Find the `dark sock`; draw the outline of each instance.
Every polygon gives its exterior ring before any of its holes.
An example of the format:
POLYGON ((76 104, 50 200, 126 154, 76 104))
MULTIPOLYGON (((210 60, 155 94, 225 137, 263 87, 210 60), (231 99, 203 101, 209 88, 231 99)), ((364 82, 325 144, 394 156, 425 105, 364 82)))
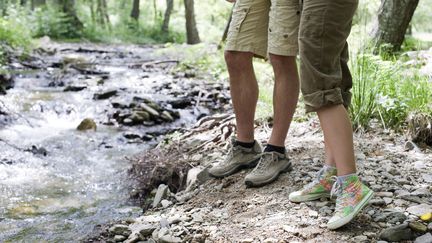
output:
POLYGON ((249 142, 241 142, 237 140, 235 141, 235 145, 236 145, 246 148, 252 148, 254 146, 255 142, 256 141, 251 142, 247 143, 249 142))
POLYGON ((283 154, 285 154, 286 150, 285 151, 285 147, 277 146, 269 144, 267 144, 267 146, 265 148, 264 152, 274 152, 272 151, 277 152, 283 154))

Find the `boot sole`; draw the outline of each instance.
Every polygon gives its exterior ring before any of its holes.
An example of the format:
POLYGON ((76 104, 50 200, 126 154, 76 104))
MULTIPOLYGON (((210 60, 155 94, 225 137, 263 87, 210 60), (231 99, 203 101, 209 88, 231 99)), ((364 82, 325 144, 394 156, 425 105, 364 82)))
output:
POLYGON ((249 187, 260 187, 271 183, 275 181, 279 176, 279 175, 283 173, 292 171, 292 169, 291 162, 289 162, 286 167, 274 175, 270 178, 266 180, 259 182, 254 182, 249 180, 245 181, 246 186, 249 187))
POLYGON ((208 174, 215 178, 221 179, 234 174, 243 169, 247 169, 254 168, 257 164, 260 159, 261 156, 257 156, 257 158, 255 158, 249 162, 248 162, 245 164, 240 165, 235 167, 227 172, 220 175, 216 175, 211 173, 208 174))
POLYGON ((370 191, 362 201, 358 208, 352 214, 337 221, 331 224, 327 224, 328 229, 333 230, 337 229, 347 224, 352 221, 357 214, 365 207, 373 196, 374 195, 373 191, 370 191))

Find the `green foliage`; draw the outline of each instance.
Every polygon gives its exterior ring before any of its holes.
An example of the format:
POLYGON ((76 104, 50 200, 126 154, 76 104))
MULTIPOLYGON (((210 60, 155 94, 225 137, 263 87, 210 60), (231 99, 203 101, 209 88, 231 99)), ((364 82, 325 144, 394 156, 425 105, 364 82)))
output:
POLYGON ((378 119, 384 127, 399 128, 405 121, 410 112, 431 112, 432 110, 430 99, 432 96, 432 84, 428 81, 426 77, 416 74, 415 71, 403 67, 400 62, 392 61, 385 61, 376 56, 365 54, 361 54, 355 58, 351 65, 353 77, 353 90, 352 103, 350 109, 350 114, 355 128, 367 128, 372 119, 378 119))
POLYGON ((38 9, 33 13, 33 17, 35 20, 35 29, 32 36, 37 37, 48 36, 55 39, 66 39, 77 38, 82 37, 82 34, 78 27, 77 29, 72 18, 66 14, 60 11, 55 7, 48 6, 38 9))
POLYGON ((13 10, 10 15, 6 17, 0 17, 0 65, 6 61, 6 55, 8 54, 3 46, 5 45, 9 46, 13 48, 21 48, 25 51, 29 50, 31 46, 31 36, 29 32, 29 29, 27 25, 25 19, 19 17, 19 12, 13 10))

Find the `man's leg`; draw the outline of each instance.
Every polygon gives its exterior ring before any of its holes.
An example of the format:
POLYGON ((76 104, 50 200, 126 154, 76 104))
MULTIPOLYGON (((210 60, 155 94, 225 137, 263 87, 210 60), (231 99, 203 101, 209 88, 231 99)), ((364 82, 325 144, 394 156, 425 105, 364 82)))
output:
POLYGON ((247 52, 229 51, 225 51, 225 58, 229 74, 230 84, 230 89, 233 106, 236 119, 237 131, 237 141, 245 143, 250 143, 254 141, 254 117, 258 96, 258 86, 253 67, 252 58, 253 60, 253 53, 247 52))
POLYGON ((262 148, 259 142, 254 139, 254 115, 258 97, 258 86, 253 67, 252 60, 254 56, 263 58, 267 56, 267 46, 268 16, 270 9, 270 4, 268 0, 237 0, 233 12, 232 20, 229 28, 225 50, 225 58, 229 74, 232 101, 237 124, 237 137, 232 137, 230 149, 228 150, 224 160, 209 169, 209 174, 219 178, 231 175, 241 169, 254 167, 261 156, 262 148))
POLYGON ((275 82, 273 94, 274 121, 271 135, 268 143, 275 146, 284 147, 286 138, 298 100, 299 92, 299 82, 295 56, 285 56, 270 54, 270 60, 273 67, 275 78, 275 82))

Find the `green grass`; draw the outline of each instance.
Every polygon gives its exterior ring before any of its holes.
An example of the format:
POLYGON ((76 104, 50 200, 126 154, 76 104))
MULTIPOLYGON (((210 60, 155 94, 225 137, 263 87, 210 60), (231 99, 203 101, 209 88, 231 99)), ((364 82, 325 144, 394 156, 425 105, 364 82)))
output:
POLYGON ((353 91, 352 103, 350 109, 350 113, 353 123, 354 128, 368 128, 373 118, 379 120, 384 128, 389 128, 398 129, 404 124, 409 113, 414 112, 423 112, 428 113, 432 112, 432 104, 430 100, 432 96, 432 83, 428 81, 427 77, 419 75, 415 69, 411 69, 404 67, 402 62, 398 61, 386 61, 377 56, 362 54, 355 57, 351 63, 351 68, 353 76, 353 91))

